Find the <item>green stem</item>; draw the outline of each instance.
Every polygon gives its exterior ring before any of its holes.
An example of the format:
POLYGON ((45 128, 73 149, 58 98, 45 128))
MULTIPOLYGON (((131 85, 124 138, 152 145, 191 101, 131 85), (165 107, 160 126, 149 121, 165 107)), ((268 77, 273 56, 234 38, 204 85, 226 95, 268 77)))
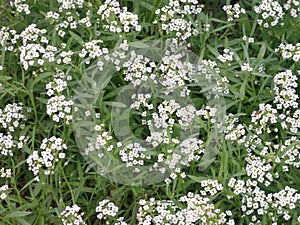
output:
POLYGON ((67 178, 66 177, 65 172, 64 174, 64 169, 61 164, 61 161, 59 164, 59 167, 62 173, 62 175, 64 179, 65 180, 70 192, 73 204, 74 204, 76 203, 73 191, 67 178))

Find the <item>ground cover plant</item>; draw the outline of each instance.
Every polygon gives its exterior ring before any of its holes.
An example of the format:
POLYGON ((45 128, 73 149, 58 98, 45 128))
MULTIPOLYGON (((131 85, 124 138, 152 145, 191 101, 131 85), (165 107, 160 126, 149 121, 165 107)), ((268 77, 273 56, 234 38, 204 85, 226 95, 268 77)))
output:
POLYGON ((229 1, 171 0, 8 0, 0 0, 0 225, 61 224, 66 225, 101 224, 138 225, 157 224, 229 224, 300 224, 300 110, 299 106, 300 46, 300 1, 294 0, 229 1))

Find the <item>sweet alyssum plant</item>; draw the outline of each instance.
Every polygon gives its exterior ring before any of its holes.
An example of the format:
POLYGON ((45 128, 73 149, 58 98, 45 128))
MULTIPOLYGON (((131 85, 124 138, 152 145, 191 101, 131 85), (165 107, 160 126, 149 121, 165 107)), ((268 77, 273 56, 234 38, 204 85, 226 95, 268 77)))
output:
POLYGON ((235 1, 159 0, 109 0, 103 1, 67 0, 0 0, 0 211, 0 224, 144 224, 300 224, 300 181, 299 177, 300 155, 299 130, 300 126, 299 91, 299 29, 300 1, 292 0, 235 1))

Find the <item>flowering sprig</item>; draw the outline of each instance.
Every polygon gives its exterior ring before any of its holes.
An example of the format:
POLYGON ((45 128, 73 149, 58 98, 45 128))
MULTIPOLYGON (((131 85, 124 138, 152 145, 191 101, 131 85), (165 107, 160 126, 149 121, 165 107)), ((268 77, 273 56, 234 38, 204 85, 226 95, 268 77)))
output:
POLYGON ((81 212, 80 214, 80 210, 81 210, 79 206, 75 204, 75 205, 71 206, 73 207, 68 206, 61 212, 59 216, 63 225, 86 225, 86 221, 85 223, 83 219, 84 212, 81 212))
POLYGON ((65 154, 64 150, 68 149, 67 148, 66 144, 64 144, 62 139, 54 136, 50 137, 52 138, 47 139, 47 138, 43 139, 42 143, 40 147, 40 151, 35 151, 30 155, 29 156, 26 161, 28 165, 28 169, 33 172, 35 181, 39 181, 40 180, 39 175, 42 171, 45 175, 49 175, 54 173, 54 169, 55 169, 58 161, 65 158, 65 154))

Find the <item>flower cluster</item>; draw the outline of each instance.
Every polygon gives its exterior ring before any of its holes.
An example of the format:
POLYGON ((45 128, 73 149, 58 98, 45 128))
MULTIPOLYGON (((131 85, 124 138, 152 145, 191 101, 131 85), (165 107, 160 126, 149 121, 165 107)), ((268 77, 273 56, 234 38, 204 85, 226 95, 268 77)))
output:
POLYGON ((285 44, 281 43, 275 50, 275 52, 280 52, 283 59, 287 59, 292 58, 293 61, 298 62, 300 59, 300 43, 296 43, 296 45, 290 44, 285 44))
POLYGON ((298 0, 287 0, 283 5, 284 9, 289 12, 292 17, 297 18, 299 16, 300 8, 300 1, 298 0))
POLYGON ((80 211, 80 207, 76 204, 72 206, 73 207, 67 206, 60 214, 60 216, 59 216, 63 225, 86 225, 82 217, 84 214, 83 212, 79 213, 80 211))
POLYGON ((224 131, 225 135, 225 140, 238 141, 238 144, 245 142, 245 138, 246 138, 245 134, 246 134, 245 128, 243 124, 239 123, 239 119, 232 114, 230 114, 226 116, 226 122, 225 120, 226 126, 226 127, 224 131))
MULTIPOLYGON (((122 149, 120 150, 119 154, 121 158, 122 161, 125 162, 127 167, 142 166, 144 165, 144 160, 150 160, 151 158, 151 156, 146 154, 147 150, 147 149, 142 147, 139 143, 130 143, 122 149)), ((133 171, 135 172, 139 172, 139 169, 137 168, 133 171)))
POLYGON ((233 58, 234 52, 230 51, 230 50, 225 48, 223 51, 224 53, 219 55, 218 57, 217 55, 217 59, 224 63, 233 61, 233 58))
POLYGON ((76 9, 77 8, 82 8, 84 3, 84 0, 72 0, 68 1, 62 0, 58 0, 56 1, 62 5, 59 8, 59 10, 60 12, 64 10, 76 9))
POLYGON ((80 59, 81 58, 85 58, 86 56, 90 57, 84 62, 87 64, 91 63, 90 62, 90 59, 94 59, 99 57, 103 55, 108 53, 108 49, 106 48, 101 48, 99 45, 104 42, 101 40, 92 40, 92 41, 85 43, 84 46, 79 54, 80 59))
POLYGON ((229 5, 223 6, 223 10, 226 12, 227 16, 227 20, 230 21, 234 21, 232 20, 237 19, 239 18, 241 13, 244 14, 246 13, 245 9, 241 8, 241 6, 237 3, 233 5, 229 5))
POLYGON ((16 104, 18 103, 14 103, 12 104, 7 104, 3 110, 1 108, 0 111, 0 122, 1 128, 7 129, 10 132, 14 132, 16 128, 24 129, 24 124, 21 122, 26 119, 22 112, 23 110, 23 105, 22 103, 16 104))
POLYGON ((25 12, 25 14, 28 14, 26 15, 30 14, 29 6, 30 5, 26 4, 26 0, 11 0, 13 1, 9 1, 11 6, 16 8, 16 11, 20 13, 25 12))
POLYGON ((40 181, 39 174, 42 170, 45 175, 48 175, 52 173, 53 173, 57 162, 61 159, 65 158, 65 154, 63 151, 67 149, 67 148, 66 144, 63 144, 63 140, 54 136, 50 137, 52 138, 47 139, 47 138, 43 139, 40 149, 42 151, 35 151, 30 155, 29 156, 26 161, 28 165, 30 171, 32 171, 35 177, 35 181, 40 181))
POLYGON ((98 206, 96 207, 97 217, 100 219, 106 219, 108 217, 115 217, 117 214, 119 210, 119 209, 114 203, 107 199, 103 199, 105 200, 100 201, 98 206))
POLYGON ((286 109, 291 108, 298 109, 299 104, 297 100, 299 99, 296 88, 297 88, 298 84, 297 82, 298 78, 296 75, 293 75, 291 70, 286 70, 286 71, 276 74, 274 78, 274 86, 273 91, 274 89, 275 95, 274 104, 276 104, 276 108, 279 109, 286 109))
POLYGON ((244 63, 241 67, 241 71, 243 71, 252 72, 253 70, 253 68, 248 64, 250 63, 244 63))
POLYGON ((258 6, 254 6, 254 11, 261 16, 261 18, 257 20, 258 24, 264 26, 262 27, 268 28, 271 26, 276 26, 283 18, 284 13, 283 8, 277 0, 263 0, 258 6))
POLYGON ((283 164, 282 168, 284 172, 288 172, 289 171, 289 167, 292 166, 296 168, 300 168, 300 159, 299 155, 300 149, 300 144, 296 136, 293 136, 288 139, 281 145, 276 145, 273 147, 277 149, 279 153, 280 159, 276 158, 277 160, 275 161, 284 163, 284 166, 283 164))
POLYGON ((11 169, 9 169, 1 168, 0 171, 0 177, 3 178, 10 178, 12 174, 11 173, 11 169))
POLYGON ((208 197, 203 197, 200 195, 189 192, 186 196, 181 196, 178 201, 186 205, 185 208, 180 208, 179 206, 175 205, 173 201, 167 200, 157 200, 151 197, 149 202, 143 199, 139 200, 140 207, 137 215, 138 221, 138 225, 147 224, 155 224, 160 225, 169 224, 184 225, 199 224, 203 225, 210 224, 226 224, 230 225, 234 224, 234 221, 225 217, 233 215, 230 210, 225 213, 215 207, 208 197))
POLYGON ((2 26, 0 30, 0 44, 3 48, 4 46, 5 51, 13 51, 15 49, 15 45, 20 36, 19 35, 16 31, 7 27, 3 26, 2 26))
POLYGON ((47 94, 50 98, 47 103, 47 114, 52 117, 53 121, 57 122, 57 123, 61 121, 61 120, 65 120, 67 125, 68 124, 72 121, 72 107, 74 103, 72 100, 67 100, 65 94, 64 96, 63 91, 67 89, 68 87, 66 80, 70 80, 73 78, 70 76, 66 76, 64 72, 58 69, 57 68, 55 72, 53 75, 53 81, 49 82, 46 86, 47 92, 47 94))
POLYGON ((21 136, 17 139, 10 134, 11 133, 6 134, 0 133, 0 151, 1 155, 8 156, 12 156, 14 155, 13 150, 17 147, 18 149, 22 149, 24 145, 28 140, 28 137, 24 136, 21 136))
POLYGON ((249 43, 254 43, 254 38, 252 37, 247 37, 245 34, 242 38, 243 41, 247 41, 249 43))
POLYGON ((58 12, 52 11, 48 11, 45 16, 46 20, 48 20, 52 26, 54 24, 54 28, 57 32, 60 37, 65 37, 66 34, 68 34, 68 30, 74 30, 81 26, 88 28, 92 26, 91 17, 91 11, 90 9, 93 5, 89 3, 84 6, 83 5, 84 1, 78 0, 80 1, 60 1, 58 2, 62 5, 58 8, 58 12), (82 8, 85 8, 86 12, 85 13, 85 17, 82 17, 83 14, 84 16, 84 12, 79 12, 77 11, 82 10, 82 8))
MULTIPOLYGON (((210 91, 209 89, 207 97, 211 96, 208 94, 212 94, 215 98, 218 98, 220 93, 227 94, 229 93, 229 81, 226 76, 217 76, 212 74, 220 74, 220 68, 218 67, 220 63, 215 62, 217 61, 212 60, 208 59, 210 60, 202 60, 203 65, 200 64, 198 69, 197 70, 205 76, 206 82, 207 82, 213 85, 213 87, 210 91)), ((227 49, 224 49, 224 54, 217 57, 221 62, 221 63, 225 63, 228 61, 232 61, 233 59, 233 54, 235 54, 227 49)), ((228 63, 229 67, 230 63, 228 63)))
POLYGON ((269 163, 267 163, 266 159, 263 159, 259 157, 253 156, 249 156, 251 157, 247 157, 246 160, 247 164, 245 169, 247 172, 247 176, 248 176, 256 180, 260 183, 262 183, 266 186, 269 186, 273 180, 273 176, 270 172, 270 171, 272 168, 271 164, 269 163))
POLYGON ((201 190, 200 191, 201 195, 204 196, 213 196, 217 194, 219 192, 223 190, 223 185, 221 184, 216 180, 212 180, 208 179, 209 180, 202 180, 200 183, 202 188, 205 188, 201 190))
POLYGON ((25 124, 23 123, 26 119, 23 113, 23 104, 21 103, 14 103, 12 104, 7 104, 4 109, 0 109, 0 130, 5 133, 0 133, 0 154, 6 156, 12 156, 14 155, 13 151, 15 148, 20 149, 22 149, 24 145, 27 141, 28 139, 29 138, 23 135, 17 135, 15 132, 25 127, 25 124))
POLYGON ((103 5, 101 5, 97 12, 97 13, 100 17, 99 21, 105 22, 108 24, 103 24, 103 28, 113 33, 120 33, 124 32, 127 33, 131 31, 141 31, 141 25, 139 25, 138 19, 138 15, 135 14, 128 11, 127 7, 125 7, 121 8, 119 2, 115 0, 106 0, 103 5))
POLYGON ((50 62, 54 62, 54 56, 57 51, 58 51, 57 47, 51 46, 53 45, 48 45, 49 40, 44 36, 47 32, 46 29, 39 29, 36 24, 31 24, 21 32, 20 37, 22 40, 23 45, 18 48, 20 52, 20 61, 23 66, 24 69, 27 70, 29 69, 29 66, 39 65, 40 66, 44 65, 46 59, 50 62))
POLYGON ((274 224, 277 224, 276 217, 274 216, 282 216, 285 221, 289 221, 292 217, 290 210, 295 208, 299 202, 300 196, 296 189, 286 186, 281 191, 274 193, 270 193, 268 194, 258 186, 258 183, 254 180, 250 179, 246 181, 242 180, 236 180, 234 177, 229 180, 228 186, 233 189, 233 195, 230 197, 237 196, 241 196, 242 200, 242 210, 244 213, 244 215, 251 216, 251 224, 259 224, 264 215, 268 215, 274 224))
POLYGON ((2 185, 4 186, 0 186, 0 201, 6 199, 8 195, 7 194, 9 188, 8 185, 2 185))
POLYGON ((164 32, 169 35, 173 34, 173 41, 177 44, 184 43, 188 45, 187 41, 191 36, 195 36, 199 34, 198 26, 198 22, 196 18, 202 11, 204 5, 199 5, 197 0, 188 0, 190 1, 182 0, 170 0, 168 4, 159 9, 155 10, 156 18, 154 23, 159 25, 164 32), (193 22, 186 17, 193 15, 195 19, 193 22))
MULTIPOLYGON (((109 141, 112 140, 113 137, 106 131, 105 132, 104 125, 105 124, 95 125, 95 130, 98 134, 94 140, 93 142, 89 143, 87 148, 85 150, 85 154, 87 155, 91 152, 96 151, 100 152, 98 155, 99 158, 102 158, 104 155, 101 148, 104 148, 105 146, 105 150, 109 152, 114 149, 114 145, 110 144, 109 141)), ((120 147, 121 147, 121 143, 116 144, 120 147)))

